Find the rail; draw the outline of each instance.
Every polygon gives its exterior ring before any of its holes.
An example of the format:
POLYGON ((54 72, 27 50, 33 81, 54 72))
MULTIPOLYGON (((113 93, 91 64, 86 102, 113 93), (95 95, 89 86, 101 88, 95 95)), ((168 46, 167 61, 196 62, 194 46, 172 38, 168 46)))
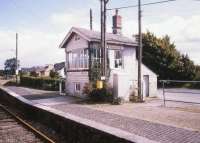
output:
POLYGON ((18 116, 13 113, 7 109, 7 108, 0 104, 0 108, 7 113, 16 120, 19 124, 23 125, 23 126, 34 134, 43 141, 49 143, 55 143, 54 141, 41 132, 36 129, 28 123, 26 122, 18 116))

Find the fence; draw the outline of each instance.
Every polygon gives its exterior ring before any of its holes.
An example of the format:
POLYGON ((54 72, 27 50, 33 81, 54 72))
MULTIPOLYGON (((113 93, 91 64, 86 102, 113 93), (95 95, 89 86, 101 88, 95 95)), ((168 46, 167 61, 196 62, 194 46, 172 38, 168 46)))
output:
POLYGON ((200 81, 190 81, 172 80, 160 80, 160 83, 162 83, 162 94, 163 102, 164 106, 166 106, 166 102, 169 101, 176 102, 189 103, 196 104, 200 104, 200 81))

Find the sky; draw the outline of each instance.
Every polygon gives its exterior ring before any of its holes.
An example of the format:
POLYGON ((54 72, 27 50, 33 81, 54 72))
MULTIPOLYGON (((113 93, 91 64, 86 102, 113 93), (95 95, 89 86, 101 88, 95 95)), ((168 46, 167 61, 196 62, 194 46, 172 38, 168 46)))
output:
MULTIPOLYGON (((89 29, 89 9, 93 8, 93 26, 95 30, 100 31, 100 17, 99 13, 100 9, 100 4, 99 0, 24 0, 0 0, 0 69, 4 67, 4 63, 6 59, 11 58, 15 56, 15 37, 16 31, 19 35, 19 58, 21 67, 40 66, 65 61, 65 54, 64 49, 60 49, 59 46, 63 39, 72 26, 87 28, 89 29)), ((200 50, 200 1, 196 0, 177 0, 172 2, 142 7, 142 31, 144 32, 148 31, 152 32, 157 36, 169 35, 173 43, 175 43, 176 47, 181 53, 186 54, 197 64, 200 64, 200 58, 199 54, 200 50)), ((137 8, 132 8, 128 9, 123 9, 118 12, 123 17, 122 22, 122 31, 123 35, 130 37, 138 32, 137 15, 137 8)), ((137 0, 110 0, 107 7, 110 8, 137 4, 137 0)), ((108 11, 107 26, 108 32, 112 32, 112 16, 115 11, 108 11)), ((155 2, 160 0, 140 0, 144 3, 155 2)))

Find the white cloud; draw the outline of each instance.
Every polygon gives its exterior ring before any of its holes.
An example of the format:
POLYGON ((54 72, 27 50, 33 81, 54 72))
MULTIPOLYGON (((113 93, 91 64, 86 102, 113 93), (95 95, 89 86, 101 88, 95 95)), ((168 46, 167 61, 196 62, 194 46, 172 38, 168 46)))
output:
MULTIPOLYGON (((76 27, 89 28, 90 19, 89 18, 89 11, 70 11, 62 13, 57 13, 53 14, 50 18, 50 22, 55 29, 60 32, 61 30, 63 33, 63 30, 68 31, 72 26, 76 27)), ((96 18, 97 17, 93 17, 93 23, 94 29, 98 29, 99 28, 99 24, 95 22, 96 18)))
MULTIPOLYGON (((89 11, 84 11, 71 10, 61 13, 55 13, 47 17, 46 27, 22 27, 18 29, 19 33, 19 57, 21 61, 21 67, 28 66, 41 65, 53 63, 58 62, 65 60, 65 54, 64 49, 59 49, 58 46, 62 41, 64 37, 72 26, 82 27, 85 28, 89 28, 89 11)), ((15 31, 0 30, 0 40, 1 38, 0 47, 0 68, 3 68, 3 64, 6 59, 10 58, 15 56, 15 31), (9 50, 12 49, 12 51, 9 50)), ((100 25, 94 22, 94 26, 93 24, 94 29, 98 29, 100 25)))
POLYGON ((1 31, 0 34, 0 40, 1 38, 0 45, 0 70, 3 67, 5 60, 8 56, 11 57, 15 56, 15 33, 11 31, 1 31))
POLYGON ((136 21, 124 21, 122 25, 123 26, 122 29, 123 32, 126 36, 131 37, 134 35, 132 34, 137 34, 138 29, 138 25, 136 21))
POLYGON ((167 34, 172 37, 172 38, 178 42, 187 42, 190 40, 200 40, 200 31, 199 26, 200 20, 200 16, 194 16, 187 18, 182 17, 178 16, 174 16, 172 17, 168 17, 168 19, 158 23, 154 23, 146 22, 144 26, 145 30, 147 29, 154 32, 155 33, 160 36, 163 35, 167 34))
MULTIPOLYGON (((59 42, 60 42, 60 38, 59 34, 46 33, 37 31, 33 31, 27 30, 29 31, 24 31, 19 33, 19 40, 18 44, 19 50, 19 57, 21 64, 22 67, 27 66, 39 65, 43 65, 63 61, 64 59, 64 50, 58 48, 59 42)), ((1 54, 0 59, 0 68, 3 68, 3 64, 6 59, 10 58, 15 56, 15 33, 13 32, 0 31, 0 37, 2 42, 0 44, 1 49, 0 50, 1 54), (8 49, 12 49, 12 51, 10 50, 8 49)))
MULTIPOLYGON (((65 58, 65 54, 63 49, 58 48, 59 44, 72 26, 78 26, 82 27, 89 28, 89 13, 87 12, 79 11, 71 11, 60 13, 55 13, 50 16, 47 21, 46 25, 46 29, 38 28, 40 29, 32 28, 31 29, 23 27, 23 29, 19 30, 19 57, 21 61, 21 65, 24 66, 42 65, 52 63, 63 61, 65 58)), ((197 53, 198 53, 199 49, 198 45, 200 45, 200 30, 199 26, 200 20, 200 16, 194 16, 187 18, 182 17, 179 16, 169 17, 167 19, 160 22, 143 21, 143 30, 147 29, 159 36, 167 34, 170 36, 177 46, 178 49, 184 53, 188 53, 191 58, 197 63, 199 63, 200 59, 197 53)), ((14 51, 10 50, 15 48, 15 31, 0 30, 0 40, 1 38, 0 47, 0 68, 3 68, 3 64, 6 59, 15 55, 14 51)), ((130 36, 137 33, 137 20, 133 21, 126 17, 123 21, 123 31, 124 35, 130 36)), ((99 23, 97 17, 94 17, 94 29, 99 31, 99 23)), ((108 31, 111 31, 111 20, 109 16, 108 23, 108 31)))
MULTIPOLYGON (((37 29, 33 28, 31 29, 23 27, 24 28, 17 31, 21 31, 19 33, 19 56, 21 63, 21 67, 28 66, 40 65, 51 64, 57 62, 64 61, 65 59, 65 54, 64 49, 59 49, 58 47, 61 42, 68 31, 72 26, 79 26, 83 27, 88 28, 88 23, 89 19, 88 18, 87 13, 83 13, 74 11, 75 12, 56 13, 50 16, 47 24, 47 28, 45 29, 41 29, 43 28, 37 29)), ((0 47, 0 68, 3 68, 3 64, 6 59, 10 58, 15 56, 15 33, 16 32, 12 31, 1 30, 0 33, 0 40, 1 38, 0 47)))
POLYGON ((178 16, 168 17, 169 18, 165 20, 157 23, 146 22, 144 26, 145 30, 147 29, 159 36, 168 35, 171 37, 173 43, 174 41, 175 43, 175 44, 178 50, 179 50, 184 54, 188 54, 192 60, 194 60, 195 63, 199 64, 200 59, 198 55, 196 54, 199 52, 200 38, 200 30, 199 25, 200 21, 200 17, 199 15, 194 16, 196 15, 186 18, 178 16))
POLYGON ((59 34, 47 33, 35 31, 25 31, 21 33, 20 40, 21 45, 18 46, 21 47, 20 53, 21 57, 21 63, 24 63, 24 65, 32 64, 28 66, 35 65, 48 64, 56 62, 61 62, 59 61, 64 60, 64 52, 63 50, 58 48, 58 47, 60 40, 59 34))
POLYGON ((185 37, 187 37, 187 39, 193 42, 194 41, 200 41, 200 30, 199 26, 200 22, 200 16, 192 16, 191 18, 186 21, 185 33, 185 37))

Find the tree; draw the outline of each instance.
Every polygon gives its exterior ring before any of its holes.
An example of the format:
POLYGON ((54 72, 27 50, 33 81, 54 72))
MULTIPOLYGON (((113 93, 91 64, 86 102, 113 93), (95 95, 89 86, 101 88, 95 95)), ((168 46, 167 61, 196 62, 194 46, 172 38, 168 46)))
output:
POLYGON ((7 59, 4 64, 4 67, 6 74, 14 75, 17 67, 17 63, 19 68, 19 59, 16 63, 16 58, 9 58, 11 59, 7 59))
POLYGON ((4 76, 4 70, 1 70, 0 68, 0 76, 4 76))
POLYGON ((35 71, 31 71, 30 74, 30 76, 37 77, 40 75, 35 71))
POLYGON ((176 51, 176 46, 170 41, 170 37, 168 36, 167 35, 161 38, 156 37, 153 33, 148 32, 144 34, 143 35, 143 63, 146 65, 157 74, 159 79, 183 80, 193 80, 195 76, 195 66, 193 62, 189 59, 188 55, 185 55, 181 54, 177 49, 176 51))
POLYGON ((53 78, 59 78, 59 73, 53 70, 51 70, 50 73, 50 77, 53 78))

